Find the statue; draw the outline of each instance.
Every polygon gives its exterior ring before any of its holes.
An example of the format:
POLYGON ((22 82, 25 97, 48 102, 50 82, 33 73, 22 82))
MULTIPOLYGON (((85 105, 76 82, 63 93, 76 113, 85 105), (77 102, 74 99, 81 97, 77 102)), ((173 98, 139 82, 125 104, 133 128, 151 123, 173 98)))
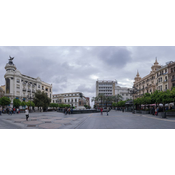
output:
POLYGON ((10 60, 9 58, 9 64, 13 64, 13 61, 11 61, 15 58, 10 56, 9 55, 10 60))

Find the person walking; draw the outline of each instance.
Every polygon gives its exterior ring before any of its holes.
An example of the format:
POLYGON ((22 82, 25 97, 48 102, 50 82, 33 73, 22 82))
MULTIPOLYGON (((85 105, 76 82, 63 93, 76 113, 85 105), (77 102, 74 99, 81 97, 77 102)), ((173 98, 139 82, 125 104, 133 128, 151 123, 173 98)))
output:
POLYGON ((157 107, 157 111, 156 116, 158 116, 159 108, 160 107, 157 107))
POLYGON ((103 108, 101 108, 100 111, 101 111, 101 115, 103 115, 103 108))
POLYGON ((0 116, 2 112, 2 107, 0 105, 0 116))
POLYGON ((29 112, 27 107, 26 109, 25 112, 26 117, 26 121, 28 121, 29 116, 29 112))
POLYGON ((9 110, 10 114, 11 116, 12 114, 12 110, 11 106, 9 110))
POLYGON ((108 117, 109 108, 107 108, 107 115, 108 117))
POLYGON ((68 108, 68 112, 70 116, 70 108, 68 108))
POLYGON ((73 108, 71 108, 71 114, 73 114, 73 108))
POLYGON ((13 114, 15 114, 15 106, 13 109, 13 114))
POLYGON ((65 115, 67 115, 67 108, 65 108, 65 115))

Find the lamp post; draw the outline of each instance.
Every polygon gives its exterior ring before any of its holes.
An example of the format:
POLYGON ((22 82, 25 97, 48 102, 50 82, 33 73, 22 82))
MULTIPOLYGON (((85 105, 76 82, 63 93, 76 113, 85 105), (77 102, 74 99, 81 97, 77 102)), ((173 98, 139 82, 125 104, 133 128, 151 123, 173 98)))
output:
POLYGON ((133 109, 132 113, 134 114, 135 113, 134 110, 134 96, 138 91, 138 89, 133 86, 133 88, 132 89, 128 89, 128 93, 131 94, 132 94, 133 98, 133 109))

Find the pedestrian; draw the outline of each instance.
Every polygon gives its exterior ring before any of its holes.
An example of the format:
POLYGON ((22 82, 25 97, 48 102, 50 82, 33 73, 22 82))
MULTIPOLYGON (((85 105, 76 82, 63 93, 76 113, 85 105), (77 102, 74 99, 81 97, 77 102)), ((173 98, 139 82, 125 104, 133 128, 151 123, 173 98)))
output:
POLYGON ((13 109, 13 114, 15 114, 15 106, 13 109))
POLYGON ((0 105, 0 116, 2 112, 2 107, 0 105))
POLYGON ((9 116, 9 110, 10 109, 6 108, 6 112, 9 116))
POLYGON ((25 112, 26 117, 26 121, 28 121, 29 116, 29 112, 27 107, 26 109, 25 112))
POLYGON ((71 114, 73 114, 73 108, 71 108, 71 114))
POLYGON ((68 108, 68 112, 70 116, 70 108, 68 108))
POLYGON ((65 115, 67 115, 67 108, 65 108, 65 115))
POLYGON ((155 109, 153 105, 152 110, 152 115, 155 115, 155 109))
POLYGON ((155 114, 153 114, 157 116, 157 109, 155 107, 155 114))
POLYGON ((157 114, 156 114, 158 117, 159 107, 157 107, 157 108, 157 114))
POLYGON ((100 111, 101 111, 101 115, 103 115, 103 108, 101 108, 100 111))
POLYGON ((107 115, 108 117, 109 108, 107 108, 107 115))
POLYGON ((11 116, 12 114, 12 110, 11 106, 9 110, 10 114, 11 116))

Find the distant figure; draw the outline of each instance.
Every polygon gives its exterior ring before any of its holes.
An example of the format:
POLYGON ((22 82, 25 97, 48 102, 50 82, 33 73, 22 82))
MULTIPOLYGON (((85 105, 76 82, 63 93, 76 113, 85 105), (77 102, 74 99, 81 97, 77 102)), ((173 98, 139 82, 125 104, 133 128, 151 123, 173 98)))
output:
POLYGON ((65 115, 67 115, 67 108, 65 108, 64 111, 65 115))
POLYGON ((152 110, 152 115, 155 115, 155 109, 153 105, 152 110))
POLYGON ((71 108, 71 114, 73 114, 73 108, 71 108))
POLYGON ((11 116, 12 114, 12 110, 11 106, 9 110, 10 114, 11 116))
POLYGON ((13 109, 13 114, 15 114, 15 106, 13 109))
POLYGON ((107 115, 108 117, 109 108, 107 108, 107 115))
POLYGON ((29 116, 29 112, 27 108, 26 107, 25 113, 26 117, 26 121, 28 121, 29 116))
POLYGON ((103 115, 103 108, 101 108, 100 111, 101 111, 101 115, 103 115))
POLYGON ((68 108, 68 112, 70 116, 70 108, 68 108))

